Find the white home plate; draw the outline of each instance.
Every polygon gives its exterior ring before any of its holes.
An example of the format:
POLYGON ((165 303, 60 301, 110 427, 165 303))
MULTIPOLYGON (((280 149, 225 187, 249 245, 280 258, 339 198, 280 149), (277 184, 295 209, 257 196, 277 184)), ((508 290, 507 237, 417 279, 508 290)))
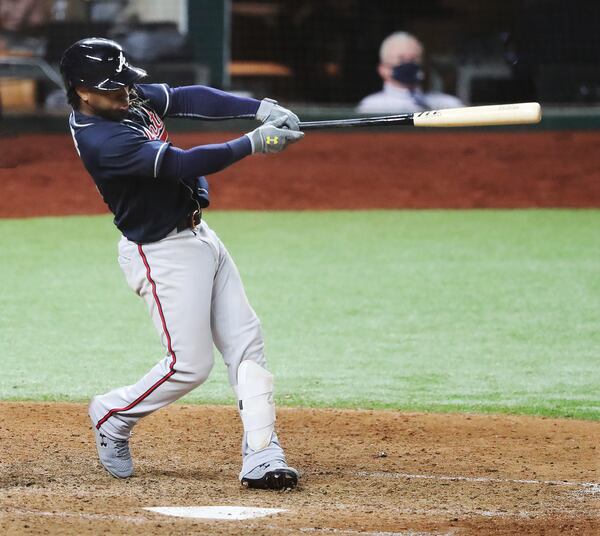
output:
POLYGON ((188 518, 203 519, 230 520, 242 520, 258 518, 280 513, 285 512, 286 509, 245 507, 229 506, 207 506, 203 507, 147 507, 146 510, 152 511, 161 514, 171 516, 188 518))

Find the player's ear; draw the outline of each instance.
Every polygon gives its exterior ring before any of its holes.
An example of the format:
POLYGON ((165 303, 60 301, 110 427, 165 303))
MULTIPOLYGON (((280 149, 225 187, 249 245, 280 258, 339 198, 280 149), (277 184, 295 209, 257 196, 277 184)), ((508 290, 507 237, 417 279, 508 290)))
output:
POLYGON ((90 91, 86 88, 84 87, 78 86, 74 88, 77 94, 80 98, 81 100, 87 103, 89 100, 90 91))

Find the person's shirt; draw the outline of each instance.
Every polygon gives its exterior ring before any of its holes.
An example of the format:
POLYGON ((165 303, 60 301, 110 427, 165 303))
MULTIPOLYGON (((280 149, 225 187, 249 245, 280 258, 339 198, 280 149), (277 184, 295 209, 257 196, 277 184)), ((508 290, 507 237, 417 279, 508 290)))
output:
POLYGON ((420 89, 411 92, 409 89, 385 82, 382 91, 369 95, 361 100, 357 107, 357 112, 365 114, 383 113, 387 114, 414 113, 429 110, 433 110, 460 107, 464 106, 462 102, 457 97, 447 94, 439 92, 424 92, 420 89))
POLYGON ((254 118, 261 101, 236 96, 203 86, 171 88, 165 84, 138 84, 133 87, 140 100, 131 105, 127 116, 122 121, 115 121, 74 111, 68 120, 76 149, 108 207, 114 215, 114 223, 126 238, 138 243, 147 243, 160 240, 170 233, 180 221, 195 210, 208 205, 208 185, 203 175, 216 172, 252 153, 251 140, 246 136, 225 143, 200 146, 186 151, 171 146, 163 119, 167 116, 207 119, 254 118))

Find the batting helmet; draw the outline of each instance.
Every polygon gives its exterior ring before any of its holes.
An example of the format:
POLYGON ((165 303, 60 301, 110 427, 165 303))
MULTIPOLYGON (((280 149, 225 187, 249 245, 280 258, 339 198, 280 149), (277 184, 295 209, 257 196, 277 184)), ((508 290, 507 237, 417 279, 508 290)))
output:
POLYGON ((60 68, 67 90, 79 86, 94 88, 101 90, 114 90, 131 85, 147 75, 146 71, 129 65, 123 49, 117 42, 107 39, 94 37, 81 40, 73 44, 63 53, 60 63, 60 68))

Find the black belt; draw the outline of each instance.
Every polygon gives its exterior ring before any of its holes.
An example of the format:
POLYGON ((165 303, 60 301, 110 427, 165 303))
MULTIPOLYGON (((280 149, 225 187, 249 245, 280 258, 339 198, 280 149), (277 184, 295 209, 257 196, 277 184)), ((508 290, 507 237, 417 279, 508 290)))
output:
POLYGON ((178 233, 184 230, 189 229, 193 229, 199 225, 201 221, 202 212, 201 210, 197 210, 192 213, 187 215, 178 223, 176 228, 178 233))

